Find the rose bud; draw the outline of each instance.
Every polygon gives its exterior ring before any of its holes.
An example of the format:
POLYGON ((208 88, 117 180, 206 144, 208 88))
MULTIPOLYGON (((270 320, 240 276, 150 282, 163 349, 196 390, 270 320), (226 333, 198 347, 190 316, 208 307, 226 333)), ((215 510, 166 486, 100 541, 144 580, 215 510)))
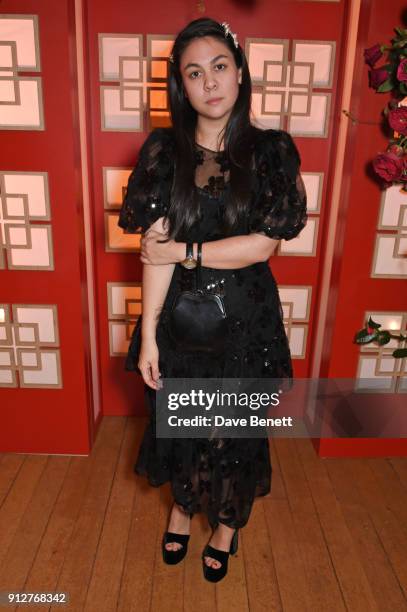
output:
POLYGON ((398 108, 390 111, 387 117, 389 124, 394 130, 403 135, 407 135, 407 107, 402 106, 398 108))
POLYGON ((388 76, 388 72, 385 70, 380 68, 374 69, 373 67, 373 69, 369 71, 368 75, 369 79, 369 87, 373 88, 373 89, 377 90, 380 85, 387 80, 388 76))
POLYGON ((364 50, 364 54, 365 62, 366 63, 372 67, 374 67, 375 64, 382 56, 383 55, 380 49, 380 44, 378 43, 373 46, 369 48, 364 50))
POLYGON ((407 57, 400 62, 400 63, 397 69, 397 74, 396 72, 397 79, 401 82, 406 82, 407 80, 407 57))
POLYGON ((386 150, 389 152, 394 154, 399 157, 403 157, 404 155, 404 148, 397 144, 393 144, 386 150))

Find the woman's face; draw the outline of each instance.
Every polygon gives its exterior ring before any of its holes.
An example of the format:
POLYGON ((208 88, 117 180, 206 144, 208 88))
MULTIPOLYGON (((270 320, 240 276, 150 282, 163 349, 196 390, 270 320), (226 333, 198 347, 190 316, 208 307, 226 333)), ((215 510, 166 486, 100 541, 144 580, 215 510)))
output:
POLYGON ((239 84, 242 78, 241 68, 237 68, 233 55, 226 45, 216 38, 208 36, 194 39, 183 52, 180 63, 180 67, 185 93, 194 109, 201 115, 209 119, 221 119, 230 115, 239 93, 239 84))

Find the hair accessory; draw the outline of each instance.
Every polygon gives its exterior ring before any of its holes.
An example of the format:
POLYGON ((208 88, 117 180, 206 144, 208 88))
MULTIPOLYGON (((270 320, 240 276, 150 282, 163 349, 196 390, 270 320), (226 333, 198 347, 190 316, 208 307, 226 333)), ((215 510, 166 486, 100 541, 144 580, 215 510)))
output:
POLYGON ((174 63, 174 58, 172 52, 169 56, 169 58, 168 58, 171 63, 174 63))
POLYGON ((236 33, 233 33, 230 29, 230 27, 228 23, 224 22, 221 23, 222 27, 224 28, 225 36, 226 38, 229 34, 232 36, 235 47, 238 48, 238 42, 236 33))

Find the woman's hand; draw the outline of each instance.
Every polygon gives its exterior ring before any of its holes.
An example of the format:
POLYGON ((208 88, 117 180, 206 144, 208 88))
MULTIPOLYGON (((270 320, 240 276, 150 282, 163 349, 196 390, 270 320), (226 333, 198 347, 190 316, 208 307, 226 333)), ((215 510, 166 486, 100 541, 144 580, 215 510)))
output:
POLYGON ((160 376, 159 368, 158 364, 159 360, 159 353, 156 341, 152 339, 145 340, 142 338, 141 346, 139 356, 138 367, 146 384, 153 389, 157 390, 162 388, 162 381, 159 380, 160 376))
POLYGON ((152 224, 144 235, 141 240, 141 262, 145 264, 156 265, 174 264, 180 261, 184 258, 185 244, 176 242, 173 240, 163 243, 158 243, 157 240, 168 239, 168 221, 163 217, 161 217, 152 224))
POLYGON ((152 225, 141 239, 141 261, 143 264, 158 265, 172 264, 181 261, 182 257, 182 252, 185 251, 185 245, 182 243, 178 243, 173 240, 163 243, 158 243, 157 240, 162 240, 167 238, 168 234, 155 230, 152 225))

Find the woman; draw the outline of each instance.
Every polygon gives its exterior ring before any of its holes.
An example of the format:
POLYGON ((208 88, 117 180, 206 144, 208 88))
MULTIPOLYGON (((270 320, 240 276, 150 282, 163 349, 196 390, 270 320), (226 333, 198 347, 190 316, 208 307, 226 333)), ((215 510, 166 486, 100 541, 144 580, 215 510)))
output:
POLYGON ((191 516, 204 511, 213 530, 212 536, 202 555, 204 576, 211 581, 218 581, 226 575, 229 554, 237 551, 237 530, 247 524, 254 498, 270 492, 271 470, 268 439, 164 439, 155 437, 155 391, 160 388, 160 378, 292 378, 292 366, 277 286, 267 263, 281 238, 288 240, 297 236, 306 223, 306 195, 300 172, 300 158, 292 137, 283 130, 260 130, 250 123, 251 80, 245 55, 230 27, 205 17, 191 22, 176 36, 169 64, 168 88, 172 127, 154 129, 142 147, 137 164, 130 176, 118 224, 129 232, 143 231, 141 258, 143 264, 143 313, 134 330, 126 364, 127 369, 140 371, 144 379, 150 417, 135 467, 137 473, 147 476, 151 485, 158 486, 169 481, 175 501, 162 545, 164 562, 179 563, 187 552, 191 516), (201 245, 203 286, 223 295, 227 315, 228 335, 224 353, 209 358, 202 352, 188 353, 177 350, 168 331, 170 312, 175 298, 191 281, 191 270, 184 268, 188 244, 193 243, 192 259, 196 259, 198 241, 201 245))

